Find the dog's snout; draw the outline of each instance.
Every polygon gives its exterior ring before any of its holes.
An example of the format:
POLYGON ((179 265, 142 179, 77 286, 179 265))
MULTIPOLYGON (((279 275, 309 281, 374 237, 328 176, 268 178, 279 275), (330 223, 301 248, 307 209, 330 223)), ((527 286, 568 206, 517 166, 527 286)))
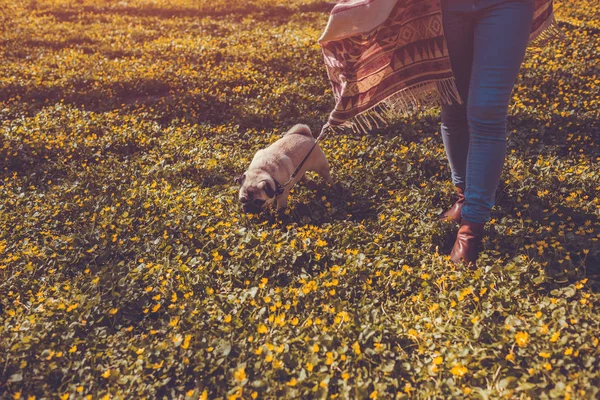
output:
POLYGON ((242 209, 243 207, 244 212, 253 214, 257 214, 261 212, 262 211, 261 207, 257 206, 252 203, 245 203, 247 204, 243 204, 242 209))
POLYGON ((242 206, 244 211, 250 213, 258 213, 263 210, 262 209, 262 208, 266 201, 262 199, 252 199, 251 201, 246 198, 245 199, 246 201, 242 200, 245 198, 241 198, 240 201, 242 202, 242 206))

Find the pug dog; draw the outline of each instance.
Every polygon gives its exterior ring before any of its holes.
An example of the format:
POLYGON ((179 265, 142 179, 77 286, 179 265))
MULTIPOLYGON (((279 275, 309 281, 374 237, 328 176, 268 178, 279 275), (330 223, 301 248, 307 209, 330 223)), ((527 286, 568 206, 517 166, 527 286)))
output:
POLYGON ((254 156, 247 170, 234 181, 241 186, 238 197, 244 211, 250 213, 257 213, 276 203, 278 212, 284 210, 287 206, 288 198, 290 190, 294 184, 303 178, 306 171, 313 171, 320 175, 329 185, 333 184, 330 174, 329 164, 321 148, 317 144, 312 152, 298 173, 290 183, 284 187, 297 167, 308 153, 313 145, 315 140, 309 127, 303 124, 296 124, 278 140, 266 148, 258 151, 254 156))

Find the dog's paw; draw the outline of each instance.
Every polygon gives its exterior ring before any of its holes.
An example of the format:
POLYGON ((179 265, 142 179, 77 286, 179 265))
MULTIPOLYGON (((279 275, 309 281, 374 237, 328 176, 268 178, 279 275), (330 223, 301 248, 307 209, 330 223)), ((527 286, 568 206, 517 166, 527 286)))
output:
POLYGON ((284 213, 287 209, 287 201, 283 202, 277 201, 275 208, 275 210, 278 214, 280 213, 284 213))
POLYGON ((344 187, 341 183, 337 182, 333 182, 329 184, 332 190, 335 194, 340 195, 344 193, 345 192, 345 188, 344 187))
POLYGON ((278 208, 275 210, 275 214, 277 218, 283 218, 290 215, 290 209, 286 207, 281 207, 283 208, 278 208))
POLYGON ((315 190, 318 188, 318 184, 314 181, 312 180, 306 179, 304 183, 304 185, 307 189, 311 190, 315 190))

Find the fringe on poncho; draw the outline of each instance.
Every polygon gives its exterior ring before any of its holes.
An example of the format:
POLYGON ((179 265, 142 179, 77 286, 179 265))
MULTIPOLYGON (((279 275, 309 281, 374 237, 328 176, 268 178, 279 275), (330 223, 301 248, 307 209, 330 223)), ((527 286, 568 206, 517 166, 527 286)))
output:
MULTIPOLYGON (((461 101, 453 75, 443 30, 441 5, 439 0, 342 0, 333 8, 325 31, 319 40, 321 44, 328 75, 332 86, 336 104, 328 119, 326 126, 336 130, 340 128, 350 128, 363 133, 385 125, 387 121, 425 107, 461 101)), ((552 0, 536 0, 529 45, 539 47, 552 37, 559 33, 555 23, 552 0)))

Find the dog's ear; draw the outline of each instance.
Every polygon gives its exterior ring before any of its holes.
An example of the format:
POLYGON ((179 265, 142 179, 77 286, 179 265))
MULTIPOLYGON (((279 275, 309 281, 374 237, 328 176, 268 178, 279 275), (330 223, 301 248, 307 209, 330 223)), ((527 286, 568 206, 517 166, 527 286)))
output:
POLYGON ((234 181, 236 184, 241 185, 244 181, 246 177, 245 173, 235 178, 234 181))
POLYGON ((265 192, 269 198, 273 198, 275 195, 275 191, 274 189, 269 182, 266 182, 265 189, 264 187, 265 192))
POLYGON ((264 190, 266 195, 270 198, 273 198, 275 195, 275 191, 270 182, 266 180, 259 182, 258 188, 264 190))

